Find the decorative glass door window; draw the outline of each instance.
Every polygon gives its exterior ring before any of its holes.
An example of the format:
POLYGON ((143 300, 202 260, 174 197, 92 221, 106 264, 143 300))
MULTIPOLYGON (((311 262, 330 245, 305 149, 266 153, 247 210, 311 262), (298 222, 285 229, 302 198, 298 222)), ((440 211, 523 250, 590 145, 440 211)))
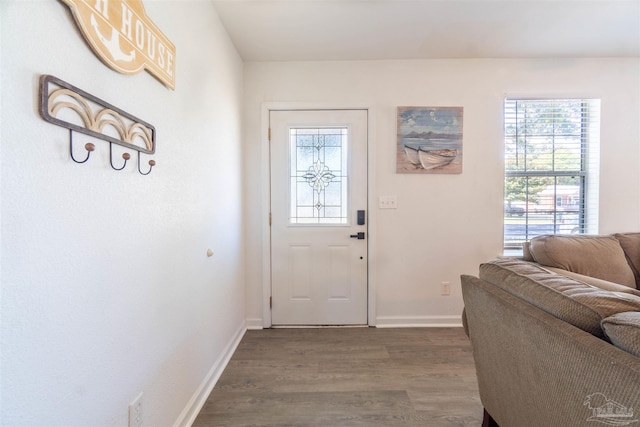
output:
POLYGON ((289 132, 290 136, 290 189, 290 224, 348 224, 348 127, 341 128, 291 128, 289 132))

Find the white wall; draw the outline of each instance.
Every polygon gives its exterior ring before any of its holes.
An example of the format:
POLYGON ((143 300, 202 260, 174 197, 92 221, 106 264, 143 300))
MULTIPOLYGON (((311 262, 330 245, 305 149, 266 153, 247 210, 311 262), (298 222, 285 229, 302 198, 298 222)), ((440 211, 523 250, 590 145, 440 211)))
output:
MULTIPOLYGON (((128 404, 143 391, 144 426, 166 426, 186 421, 195 402, 229 350, 244 331, 244 289, 241 137, 242 63, 209 1, 144 1, 148 15, 176 46, 176 90, 171 92, 146 72, 130 76, 116 73, 103 64, 85 43, 63 1, 0 1, 2 32, 1 76, 2 258, 2 333, 0 426, 126 426, 128 404), (43 121, 37 111, 37 87, 40 74, 52 74, 156 126, 157 138, 156 166, 148 177, 138 174, 134 161, 121 172, 110 168, 107 142, 95 141, 97 149, 86 164, 78 165, 69 160, 67 130, 43 121), (210 259, 205 255, 208 247, 216 252, 210 259)), ((76 133, 79 150, 89 138, 76 133)))
MULTIPOLYGON (((369 202, 374 219, 370 233, 375 233, 373 277, 378 325, 450 323, 453 315, 458 320, 463 306, 459 278, 460 273, 476 274, 479 263, 502 253, 503 166, 502 102, 505 95, 552 96, 582 96, 602 98, 600 233, 640 230, 640 169, 640 60, 635 59, 554 60, 441 60, 346 62, 245 63, 246 190, 247 210, 263 213, 265 182, 261 179, 267 166, 260 144, 263 139, 260 106, 267 102, 299 102, 307 104, 369 105, 373 112, 373 139, 374 199, 369 202), (459 175, 408 175, 395 173, 396 149, 396 106, 464 106, 463 174, 459 175), (398 210, 377 210, 377 196, 398 195, 398 210), (440 296, 440 285, 444 280, 452 283, 452 296, 440 296)), ((265 218, 251 216, 247 225, 247 270, 247 317, 254 325, 263 321, 263 284, 267 279, 263 273, 264 245, 260 238, 265 218)))

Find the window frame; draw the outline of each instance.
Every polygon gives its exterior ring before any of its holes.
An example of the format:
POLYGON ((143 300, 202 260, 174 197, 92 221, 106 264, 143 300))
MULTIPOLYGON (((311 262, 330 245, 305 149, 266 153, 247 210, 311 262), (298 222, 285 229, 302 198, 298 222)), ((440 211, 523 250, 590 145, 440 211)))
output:
POLYGON ((597 190, 599 162, 599 148, 600 100, 583 98, 549 97, 530 98, 516 97, 505 97, 503 105, 504 169, 503 250, 506 255, 521 255, 522 245, 536 235, 545 234, 567 234, 567 225, 562 223, 562 215, 576 213, 577 224, 569 229, 571 234, 584 234, 597 231, 597 194, 588 190, 592 180, 597 190), (558 114, 558 108, 570 102, 579 104, 579 146, 571 144, 569 148, 580 152, 579 169, 566 169, 556 167, 557 156, 556 138, 576 138, 578 134, 568 134, 556 133, 556 117, 563 117, 571 112, 568 107, 558 114), (531 202, 542 192, 533 193, 529 191, 529 178, 548 178, 554 182, 546 185, 553 190, 552 201, 552 208, 548 211, 550 223, 541 224, 549 228, 538 226, 538 232, 530 231, 532 224, 530 217, 535 215, 530 210, 531 202), (525 178, 525 189, 524 212, 517 214, 524 216, 524 230, 514 234, 509 234, 508 226, 513 220, 508 221, 515 211, 508 197, 507 182, 509 178, 525 178), (535 146, 536 138, 551 146, 548 150, 539 152, 550 156, 550 167, 543 170, 528 169, 527 153, 535 146), (521 118, 518 111, 519 105, 529 108, 533 105, 542 105, 549 104, 536 114, 544 116, 551 114, 551 132, 543 131, 545 124, 531 126, 526 120, 532 118, 525 113, 521 118), (575 178, 577 187, 577 195, 570 195, 569 211, 561 208, 565 204, 558 190, 562 180, 575 178), (517 165, 520 160, 519 155, 524 155, 523 159, 524 167, 508 168, 513 164, 517 165), (523 154, 518 154, 519 146, 523 148, 523 154), (591 204, 595 204, 596 213, 592 214, 593 210, 591 204), (577 209, 571 209, 575 202, 577 209), (521 126, 525 131, 519 133, 521 126), (560 196, 561 203, 556 202, 560 196), (578 202, 573 201, 577 196, 578 202))

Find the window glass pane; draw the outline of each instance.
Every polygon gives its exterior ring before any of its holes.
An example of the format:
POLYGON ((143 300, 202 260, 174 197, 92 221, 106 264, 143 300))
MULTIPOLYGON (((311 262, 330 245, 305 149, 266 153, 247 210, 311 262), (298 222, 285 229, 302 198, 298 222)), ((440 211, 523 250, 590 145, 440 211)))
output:
POLYGON ((586 198, 586 187, 589 175, 587 149, 598 141, 595 132, 599 127, 599 114, 597 110, 597 100, 513 100, 507 99, 504 106, 505 158, 504 237, 505 250, 522 247, 522 243, 542 234, 575 233, 585 233, 586 198))
POLYGON ((583 153, 581 136, 565 136, 556 138, 554 145, 554 168, 552 169, 563 171, 580 170, 583 168, 582 151, 583 153))
POLYGON ((348 176, 347 165, 347 144, 348 128, 291 128, 290 133, 290 224, 347 224, 348 220, 347 215, 348 210, 347 201, 348 176))

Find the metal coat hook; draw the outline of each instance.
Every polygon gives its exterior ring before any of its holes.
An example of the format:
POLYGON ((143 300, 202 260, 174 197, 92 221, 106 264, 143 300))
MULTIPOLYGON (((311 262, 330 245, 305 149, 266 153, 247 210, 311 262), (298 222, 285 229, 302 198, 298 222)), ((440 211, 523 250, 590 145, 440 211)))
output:
POLYGON ((58 126, 68 128, 70 133, 69 142, 71 159, 77 163, 85 163, 96 148, 93 143, 84 144, 87 154, 84 160, 77 160, 73 153, 73 131, 83 133, 97 139, 109 142, 110 146, 110 165, 115 170, 123 170, 131 156, 130 152, 125 152, 121 155, 124 162, 118 167, 114 165, 112 145, 116 144, 138 152, 138 172, 143 175, 148 175, 156 164, 155 160, 149 160, 149 169, 145 172, 141 171, 140 157, 141 153, 154 155, 156 146, 156 131, 154 126, 80 89, 53 76, 43 75, 40 79, 40 113, 43 119, 58 126), (64 120, 62 112, 75 115, 72 121, 64 120))
POLYGON ((84 146, 87 152, 87 155, 85 159, 81 161, 76 160, 73 154, 73 130, 69 128, 69 139, 70 155, 73 161, 77 163, 85 163, 89 158, 91 154, 95 149, 95 145, 92 143, 86 143, 85 146, 84 146))
POLYGON ((113 163, 113 158, 112 143, 110 143, 110 161, 111 167, 115 170, 122 170, 126 166, 127 162, 130 158, 130 154, 126 152, 122 154, 122 158, 124 159, 124 163, 123 164, 120 168, 116 168, 113 163))
POLYGON ((139 173, 143 175, 149 175, 147 174, 151 173, 152 169, 155 165, 156 164, 155 160, 151 159, 148 163, 150 167, 149 166, 149 170, 145 173, 143 173, 140 167, 140 153, 139 151, 138 158, 138 169, 139 173))

